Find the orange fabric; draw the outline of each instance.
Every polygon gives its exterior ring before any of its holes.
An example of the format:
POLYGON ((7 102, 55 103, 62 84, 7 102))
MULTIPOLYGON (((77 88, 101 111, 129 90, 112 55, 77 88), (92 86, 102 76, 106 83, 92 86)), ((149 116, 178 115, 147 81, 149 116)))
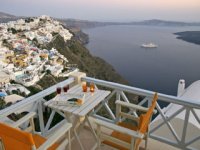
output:
POLYGON ((148 130, 148 126, 151 120, 151 117, 155 108, 158 97, 157 92, 156 94, 155 92, 154 97, 152 101, 152 104, 146 114, 142 114, 140 117, 139 126, 139 131, 142 133, 146 133, 148 130))
MULTIPOLYGON (((131 125, 133 124, 124 123, 122 122, 117 125, 136 131, 140 131, 139 132, 144 134, 148 131, 148 127, 151 120, 151 117, 153 113, 153 111, 155 108, 158 97, 157 93, 156 92, 154 95, 153 101, 152 99, 152 104, 149 109, 146 113, 147 114, 144 114, 140 115, 139 124, 139 126, 138 127, 131 125)), ((128 142, 126 143, 131 143, 131 136, 129 136, 125 134, 121 133, 117 131, 113 131, 111 135, 111 136, 123 141, 128 142)), ((127 150, 127 149, 119 145, 109 141, 103 141, 103 143, 111 146, 116 148, 120 150, 127 150)), ((140 143, 141 143, 142 139, 136 139, 135 148, 136 149, 138 148, 140 143)))
POLYGON ((103 141, 103 143, 110 146, 115 148, 119 150, 128 150, 130 149, 125 148, 122 146, 109 141, 103 141))
MULTIPOLYGON (((117 131, 113 131, 111 135, 113 137, 117 139, 119 139, 128 143, 131 143, 131 136, 130 136, 126 134, 121 133, 117 131)), ((138 127, 136 126, 131 125, 133 124, 121 122, 119 123, 118 124, 118 125, 129 129, 137 131, 138 129, 138 127)), ((120 145, 114 143, 109 141, 103 141, 103 143, 111 146, 120 150, 129 150, 125 148, 120 145)))
MULTIPOLYGON (((43 144, 46 140, 45 138, 39 135, 35 134, 32 135, 34 136, 32 136, 35 143, 36 148, 40 148, 38 147, 43 144)), ((60 145, 56 144, 54 144, 49 148, 46 150, 54 150, 60 145)))
MULTIPOLYGON (((35 144, 36 148, 37 148, 46 141, 46 139, 38 135, 33 135, 27 132, 25 132, 15 128, 13 128, 5 124, 1 123, 0 124, 0 138, 1 138, 6 150, 32 150, 32 146, 34 146, 35 144)), ((55 150, 58 146, 58 144, 54 144, 47 150, 55 150)))
POLYGON ((5 124, 1 123, 0 124, 0 137, 1 137, 4 144, 6 150, 19 150, 19 146, 20 146, 20 149, 24 150, 22 149, 30 150, 28 149, 32 150, 31 149, 34 144, 34 142, 30 133, 24 132, 18 129, 14 128, 11 127, 5 124))
MULTIPOLYGON (((151 117, 156 106, 156 104, 158 97, 157 92, 156 94, 155 92, 154 97, 152 101, 152 104, 146 114, 142 114, 140 117, 139 126, 139 130, 138 130, 139 132, 144 134, 148 132, 148 127, 150 123, 151 119, 151 117)), ((138 148, 140 143, 141 143, 142 139, 139 139, 137 140, 135 145, 136 149, 138 148)))

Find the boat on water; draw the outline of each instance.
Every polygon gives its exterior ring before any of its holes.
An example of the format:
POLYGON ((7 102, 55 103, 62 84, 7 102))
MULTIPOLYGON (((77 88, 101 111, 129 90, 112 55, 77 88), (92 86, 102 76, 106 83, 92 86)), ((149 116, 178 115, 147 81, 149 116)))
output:
POLYGON ((146 48, 157 48, 159 46, 153 43, 145 43, 147 44, 142 44, 141 47, 146 48))

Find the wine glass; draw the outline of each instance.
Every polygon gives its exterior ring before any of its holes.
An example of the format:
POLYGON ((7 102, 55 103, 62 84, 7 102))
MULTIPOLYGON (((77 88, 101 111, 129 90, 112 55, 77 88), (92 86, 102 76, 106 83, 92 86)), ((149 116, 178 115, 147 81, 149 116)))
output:
POLYGON ((63 90, 66 94, 69 89, 69 85, 67 85, 63 87, 63 90))
POLYGON ((58 93, 56 94, 61 94, 61 87, 57 87, 56 92, 58 93))

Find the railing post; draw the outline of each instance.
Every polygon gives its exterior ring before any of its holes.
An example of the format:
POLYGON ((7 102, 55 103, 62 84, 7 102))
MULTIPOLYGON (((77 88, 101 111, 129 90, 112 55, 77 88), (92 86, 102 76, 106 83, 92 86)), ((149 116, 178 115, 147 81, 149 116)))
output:
POLYGON ((121 122, 121 118, 120 114, 121 112, 121 105, 117 104, 116 105, 116 122, 121 122))
POLYGON ((43 135, 44 135, 45 130, 44 123, 43 113, 42 104, 42 100, 39 100, 38 105, 38 111, 39 123, 42 136, 43 135))
POLYGON ((80 72, 74 72, 73 74, 72 72, 69 76, 69 77, 73 77, 74 78, 74 82, 69 85, 71 86, 75 86, 73 85, 80 84, 81 83, 81 79, 82 77, 86 77, 86 73, 80 72))
POLYGON ((180 141, 182 146, 184 146, 181 148, 185 148, 185 142, 186 144, 185 138, 186 140, 186 135, 188 124, 190 112, 190 108, 188 107, 186 107, 185 117, 183 130, 182 133, 181 141, 180 141))
POLYGON ((185 80, 181 79, 182 80, 179 80, 177 92, 177 95, 178 97, 181 96, 181 93, 182 95, 185 90, 185 80))
POLYGON ((116 100, 120 100, 120 91, 117 91, 116 96, 116 100))

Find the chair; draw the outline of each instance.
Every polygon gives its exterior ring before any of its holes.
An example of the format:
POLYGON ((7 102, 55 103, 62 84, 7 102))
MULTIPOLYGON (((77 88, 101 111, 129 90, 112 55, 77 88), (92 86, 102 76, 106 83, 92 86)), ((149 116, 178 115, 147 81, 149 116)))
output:
POLYGON ((157 111, 155 111, 156 104, 158 97, 157 93, 155 93, 152 101, 152 105, 148 108, 143 107, 138 105, 128 103, 117 100, 116 103, 116 111, 117 123, 115 124, 107 122, 102 120, 96 119, 94 119, 94 121, 97 125, 97 129, 98 143, 98 148, 100 149, 101 142, 112 147, 116 148, 120 150, 138 150, 140 144, 142 140, 145 140, 145 149, 147 149, 147 145, 149 129, 149 125, 151 120, 152 114, 157 111), (138 110, 146 113, 140 115, 139 117, 136 117, 128 113, 122 112, 122 106, 124 107, 128 107, 131 111, 138 110), (133 123, 122 122, 122 117, 130 119, 136 121, 136 125, 133 123), (114 131, 110 134, 106 133, 103 132, 102 128, 107 129, 114 131))
POLYGON ((26 131, 32 131, 34 132, 34 126, 33 117, 34 117, 36 113, 34 112, 30 112, 29 114, 23 117, 16 122, 11 125, 3 124, 5 123, 0 123, 0 137, 5 148, 5 150, 53 150, 57 149, 62 150, 60 149, 65 149, 68 143, 69 150, 70 148, 70 129, 72 125, 69 123, 65 123, 51 136, 47 139, 37 134, 32 134, 26 131), (27 128, 25 132, 19 129, 19 126, 23 124, 28 121, 30 122, 30 127, 27 128), (62 137, 66 135, 67 132, 68 134, 68 141, 66 137, 65 139, 61 144, 55 143, 62 137))

